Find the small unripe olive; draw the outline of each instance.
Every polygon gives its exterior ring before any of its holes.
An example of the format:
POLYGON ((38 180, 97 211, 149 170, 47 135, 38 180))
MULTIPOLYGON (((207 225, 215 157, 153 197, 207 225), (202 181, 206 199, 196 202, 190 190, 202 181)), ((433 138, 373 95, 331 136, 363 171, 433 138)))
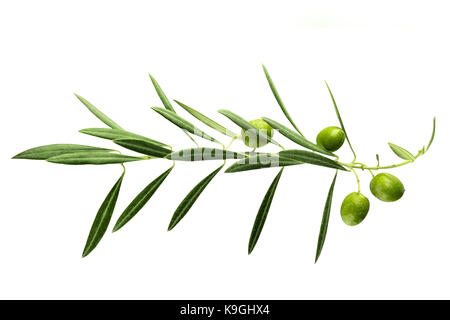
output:
POLYGON ((363 221, 367 215, 370 205, 369 200, 363 195, 359 192, 353 192, 346 196, 343 201, 341 207, 341 217, 344 223, 350 226, 354 226, 357 225, 363 221))
POLYGON ((373 195, 380 200, 388 202, 398 201, 401 198, 405 191, 404 185, 402 183, 398 178, 391 174, 387 173, 381 173, 372 178, 370 185, 370 189, 373 195))
POLYGON ((317 145, 322 147, 329 151, 333 152, 338 150, 343 144, 345 140, 345 133, 340 127, 331 126, 326 128, 319 132, 316 139, 317 145))
POLYGON ((273 129, 268 123, 261 119, 257 119, 249 121, 256 129, 252 129, 248 130, 242 129, 241 133, 244 143, 249 147, 253 148, 257 148, 261 147, 265 145, 270 141, 263 136, 257 134, 261 130, 267 137, 271 138, 273 135, 273 129))

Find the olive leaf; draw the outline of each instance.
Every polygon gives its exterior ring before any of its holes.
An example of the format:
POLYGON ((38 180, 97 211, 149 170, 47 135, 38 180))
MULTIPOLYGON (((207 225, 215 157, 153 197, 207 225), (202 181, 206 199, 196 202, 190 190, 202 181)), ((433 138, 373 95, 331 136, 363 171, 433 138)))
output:
POLYGON ((221 166, 212 172, 197 184, 188 194, 179 205, 175 211, 172 217, 168 227, 168 231, 172 230, 183 218, 188 212, 198 198, 207 186, 215 176, 222 168, 224 165, 223 163, 221 166))
POLYGON ((432 135, 428 144, 427 149, 426 147, 425 151, 429 151, 428 150, 430 147, 434 139, 435 135, 436 121, 436 117, 434 117, 433 120, 433 126, 432 135))
MULTIPOLYGON (((149 76, 158 95, 161 101, 166 109, 175 113, 176 113, 170 101, 165 94, 157 82, 151 74, 149 74, 149 76)), ((183 130, 183 131, 189 139, 197 145, 199 145, 197 143, 189 133, 184 129, 183 130)))
POLYGON ((271 127, 279 131, 283 135, 287 138, 301 146, 311 150, 319 152, 326 155, 332 156, 336 156, 336 155, 317 145, 308 140, 303 136, 297 133, 276 121, 266 117, 261 118, 268 123, 271 127))
POLYGON ((117 221, 113 229, 113 232, 116 232, 132 219, 146 204, 161 185, 167 177, 172 170, 173 166, 167 170, 147 185, 133 200, 127 207, 121 215, 117 221))
POLYGON ((174 100, 176 103, 193 116, 200 121, 211 128, 221 133, 230 137, 234 137, 238 135, 234 133, 230 130, 224 127, 213 120, 192 108, 176 100, 174 100))
POLYGON ((13 157, 13 159, 21 159, 44 160, 56 156, 68 153, 72 153, 90 151, 96 151, 109 152, 114 150, 109 149, 101 148, 90 146, 74 144, 52 144, 48 145, 32 148, 22 152, 13 157))
POLYGON ((238 115, 228 110, 223 109, 219 109, 218 112, 230 119, 230 120, 243 129, 248 133, 245 134, 251 135, 255 135, 255 136, 258 140, 270 142, 280 147, 282 146, 262 130, 257 129, 255 126, 238 115))
POLYGON ((332 202, 333 193, 337 175, 338 171, 336 169, 336 172, 330 187, 327 197, 323 213, 321 225, 318 240, 316 252, 315 263, 317 262, 319 258, 323 248, 325 242, 328 226, 331 208, 332 202))
POLYGON ((48 158, 46 161, 54 163, 64 164, 71 165, 84 165, 89 164, 96 165, 111 164, 124 163, 126 162, 143 160, 145 158, 136 157, 114 153, 105 152, 99 151, 85 151, 83 152, 68 153, 48 158))
POLYGON ((119 125, 102 112, 93 105, 88 101, 76 93, 75 95, 88 109, 90 111, 100 120, 107 125, 112 128, 117 129, 122 129, 119 125))
POLYGON ((282 111, 286 117, 301 137, 303 135, 298 128, 291 117, 286 108, 274 84, 266 68, 264 65, 262 65, 265 75, 271 90, 276 100, 282 111))
POLYGON ((271 184, 265 195, 257 214, 253 226, 248 246, 248 254, 251 254, 259 238, 265 223, 275 192, 284 168, 281 169, 271 184))
POLYGON ((414 161, 415 159, 414 155, 412 154, 407 150, 399 146, 392 143, 388 143, 392 151, 400 158, 406 160, 414 161))
POLYGON ((225 116, 233 122, 240 127, 245 130, 256 129, 256 127, 246 120, 238 115, 228 110, 222 109, 221 109, 217 111, 219 112, 219 113, 225 116))
POLYGON ((169 100, 161 88, 158 83, 150 73, 149 76, 156 91, 161 101, 166 109, 171 111, 174 112, 176 112, 175 111, 169 100))
POLYGON ((143 140, 149 141, 158 145, 163 146, 170 147, 166 144, 153 139, 148 138, 144 136, 140 135, 134 133, 119 129, 105 128, 86 128, 78 131, 81 133, 86 134, 110 140, 122 139, 127 138, 143 140))
POLYGON ((191 123, 181 117, 175 113, 171 111, 162 108, 156 107, 152 107, 152 109, 174 124, 180 128, 185 130, 193 134, 213 142, 220 143, 220 142, 206 133, 196 127, 191 123))
POLYGON ((302 164, 303 162, 298 161, 293 159, 276 154, 257 154, 243 159, 236 162, 230 166, 225 170, 225 173, 232 173, 259 169, 277 167, 282 167, 302 164))
POLYGON ((329 92, 331 98, 334 106, 335 111, 341 127, 345 134, 346 139, 349 146, 353 154, 355 159, 356 159, 356 154, 351 144, 344 126, 339 110, 336 103, 335 99, 327 82, 325 80, 325 83, 329 92))
POLYGON ((123 138, 125 139, 119 139, 113 140, 113 142, 127 149, 143 154, 155 157, 159 157, 161 158, 166 156, 172 152, 170 149, 167 149, 159 145, 146 140, 123 138))
POLYGON ((107 230, 110 221, 117 201, 118 196, 125 172, 125 168, 123 172, 119 179, 112 188, 106 197, 99 209, 94 220, 83 251, 82 257, 86 257, 98 244, 107 230))
POLYGON ((350 171, 338 163, 338 162, 315 153, 309 151, 301 150, 296 150, 284 150, 279 152, 279 155, 285 157, 298 161, 315 165, 332 168, 346 171, 350 171))
POLYGON ((203 148, 197 148, 185 149, 173 152, 165 157, 172 160, 181 161, 195 161, 214 160, 237 159, 241 159, 247 157, 243 154, 239 153, 225 150, 221 149, 209 148, 201 147, 203 148))

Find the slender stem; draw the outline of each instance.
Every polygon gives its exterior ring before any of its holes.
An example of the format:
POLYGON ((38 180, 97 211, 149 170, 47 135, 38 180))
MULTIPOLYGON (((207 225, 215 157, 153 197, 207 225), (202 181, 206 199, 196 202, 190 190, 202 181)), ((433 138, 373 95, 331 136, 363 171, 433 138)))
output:
POLYGON ((185 130, 182 131, 186 134, 186 136, 190 138, 191 141, 194 142, 197 147, 201 147, 199 145, 193 137, 185 130))
POLYGON ((224 148, 224 150, 228 150, 228 149, 232 144, 239 136, 240 135, 236 135, 235 137, 234 135, 230 142, 227 146, 227 147, 224 148))
POLYGON ((339 163, 342 165, 351 169, 371 170, 388 169, 399 167, 413 162, 412 160, 408 160, 403 162, 395 164, 385 166, 381 166, 371 167, 361 164, 355 163, 339 163))
POLYGON ((360 193, 360 181, 358 175, 354 169, 352 167, 351 169, 355 175, 357 181, 358 189, 358 193, 360 193))

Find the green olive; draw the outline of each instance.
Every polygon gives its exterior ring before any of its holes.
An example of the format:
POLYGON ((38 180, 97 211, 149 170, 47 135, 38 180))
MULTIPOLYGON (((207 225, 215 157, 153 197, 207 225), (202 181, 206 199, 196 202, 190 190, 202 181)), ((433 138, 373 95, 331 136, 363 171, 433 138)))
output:
POLYGON ((249 121, 256 129, 247 130, 241 129, 241 133, 244 143, 249 147, 253 148, 257 148, 261 147, 265 145, 269 142, 264 137, 257 134, 260 129, 267 137, 271 138, 274 132, 272 127, 268 123, 261 119, 257 119, 249 121))
POLYGON ((345 140, 345 133, 340 127, 331 126, 326 128, 319 132, 316 139, 317 145, 322 147, 329 151, 333 152, 338 150, 343 144, 345 140))
POLYGON ((343 201, 341 207, 341 217, 344 223, 350 226, 354 226, 357 225, 363 221, 367 215, 370 205, 369 200, 363 195, 359 192, 353 192, 346 196, 343 201))
POLYGON ((380 173, 373 178, 370 183, 370 189, 373 195, 380 200, 388 202, 398 201, 403 195, 405 191, 404 185, 402 183, 398 178, 391 174, 387 173, 380 173))

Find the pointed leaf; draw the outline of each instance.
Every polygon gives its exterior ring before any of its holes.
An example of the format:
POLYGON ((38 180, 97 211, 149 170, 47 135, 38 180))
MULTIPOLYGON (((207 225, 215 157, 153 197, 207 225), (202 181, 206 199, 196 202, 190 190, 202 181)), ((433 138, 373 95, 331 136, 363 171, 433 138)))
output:
POLYGON ((26 159, 41 160, 45 160, 51 157, 60 155, 68 153, 73 153, 87 151, 104 151, 102 152, 114 151, 110 149, 101 148, 90 146, 74 144, 53 144, 32 148, 20 153, 13 157, 13 159, 26 159))
POLYGON ((245 154, 241 154, 236 152, 223 150, 223 149, 208 148, 202 147, 204 148, 197 148, 185 149, 173 152, 166 157, 169 159, 179 161, 195 161, 214 160, 237 159, 241 159, 246 157, 245 154))
POLYGON ((193 134, 208 140, 215 142, 220 143, 219 141, 212 137, 207 134, 193 125, 193 124, 184 119, 175 113, 171 111, 162 108, 156 107, 152 107, 152 109, 180 128, 185 130, 193 134))
POLYGON ((286 150, 279 152, 279 155, 302 162, 320 166, 332 168, 346 171, 350 171, 344 167, 337 162, 333 160, 312 152, 303 150, 286 150))
POLYGON ((117 200, 120 189, 125 172, 125 170, 119 179, 112 188, 105 199, 98 211, 90 231, 82 256, 83 257, 87 256, 98 244, 102 238, 106 231, 112 216, 117 200))
POLYGON ((225 135, 232 137, 236 136, 238 134, 236 134, 219 124, 213 120, 192 108, 176 100, 174 100, 175 102, 197 119, 205 124, 211 128, 225 135))
POLYGON ((147 185, 133 200, 127 207, 117 221, 113 229, 113 233, 121 228, 133 218, 146 204, 161 185, 167 177, 172 170, 173 166, 167 170, 147 185))
POLYGON ((231 111, 223 109, 221 109, 217 111, 219 112, 219 113, 225 116, 233 122, 240 127, 245 130, 256 129, 256 127, 249 122, 247 121, 243 118, 236 114, 231 111))
POLYGON ((133 161, 143 160, 143 158, 124 155, 121 154, 96 151, 89 151, 87 152, 81 152, 64 154, 48 158, 47 161, 49 162, 62 164, 73 165, 83 165, 90 164, 94 165, 113 164, 128 162, 133 161))
POLYGON ((346 139, 349 146, 353 154, 355 159, 356 159, 356 155, 354 150, 349 140, 348 135, 345 129, 340 113, 336 103, 333 95, 329 86, 328 85, 328 84, 325 80, 325 83, 329 92, 331 98, 334 106, 335 111, 341 127, 345 134, 346 139))
POLYGON ((282 173, 284 168, 282 168, 277 175, 270 186, 265 195, 258 212, 254 223, 249 241, 248 248, 248 254, 251 254, 259 238, 265 223, 274 195, 282 173))
POLYGON ((323 213, 321 225, 318 240, 316 252, 315 263, 319 258, 321 253, 325 242, 328 226, 332 201, 333 193, 337 175, 338 171, 337 170, 333 180, 328 193, 323 213))
POLYGON ((283 135, 287 138, 296 143, 308 149, 319 152, 326 155, 333 156, 337 156, 332 153, 321 147, 311 142, 305 138, 301 135, 274 120, 265 117, 261 118, 268 123, 271 127, 279 131, 283 135))
POLYGON ((79 131, 79 132, 90 135, 102 138, 111 140, 131 138, 132 139, 145 140, 157 144, 161 146, 168 146, 167 144, 136 134, 123 130, 119 129, 103 128, 87 128, 79 131))
POLYGON ((303 135, 298 128, 289 114, 280 96, 265 66, 263 65, 262 65, 265 75, 270 87, 273 94, 282 111, 286 117, 298 133, 302 136, 304 136, 303 135))
POLYGON ((400 158, 405 160, 409 160, 414 161, 415 159, 414 155, 405 149, 399 146, 392 143, 388 143, 392 151, 400 158))
POLYGON ((197 184, 188 194, 183 200, 177 208, 169 224, 168 231, 172 230, 183 218, 188 212, 198 198, 207 186, 215 176, 222 168, 224 164, 212 172, 197 184))
MULTIPOLYGON (((166 109, 175 113, 176 113, 170 101, 165 94, 155 79, 149 73, 149 76, 160 99, 166 109)), ((184 128, 183 131, 189 139, 197 145, 199 145, 197 143, 189 133, 188 133, 184 128)))
POLYGON ((432 135, 429 142, 427 147, 425 151, 429 151, 428 150, 430 147, 434 139, 435 133, 436 123, 436 119, 434 116, 433 121, 433 126, 432 135))
POLYGON ((260 130, 250 123, 238 115, 228 110, 222 109, 217 111, 225 116, 237 125, 246 131, 246 135, 248 136, 250 140, 259 141, 270 142, 276 145, 281 147, 281 145, 272 138, 265 133, 265 130, 260 130), (252 136, 256 136, 253 139, 252 136))
POLYGON ((158 95, 165 108, 170 111, 175 112, 175 111, 169 100, 157 82, 152 76, 150 73, 149 76, 158 95))
POLYGON ((293 159, 275 154, 258 154, 238 161, 233 164, 226 169, 224 173, 232 173, 253 170, 268 168, 289 166, 302 164, 304 162, 297 161, 293 159))
POLYGON ((149 155, 155 157, 164 157, 171 153, 172 151, 152 142, 144 140, 126 138, 124 139, 119 139, 113 140, 113 142, 123 147, 128 149, 142 154, 149 155))
POLYGON ((112 128, 118 129, 122 129, 120 126, 107 116, 88 101, 82 97, 77 94, 74 95, 97 117, 97 118, 107 125, 112 128))

